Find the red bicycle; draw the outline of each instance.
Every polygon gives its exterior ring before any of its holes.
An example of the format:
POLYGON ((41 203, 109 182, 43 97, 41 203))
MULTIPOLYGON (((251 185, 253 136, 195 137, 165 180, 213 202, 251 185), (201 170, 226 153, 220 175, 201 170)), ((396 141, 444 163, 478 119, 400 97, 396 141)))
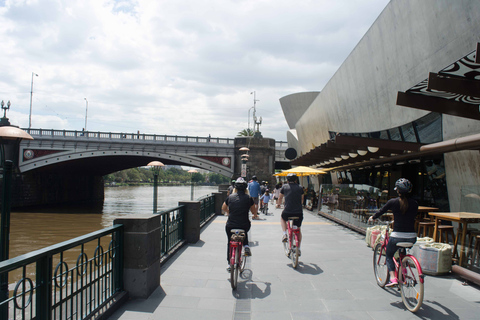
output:
POLYGON ((241 229, 232 229, 231 231, 230 248, 229 252, 230 260, 230 277, 231 285, 232 289, 236 289, 238 282, 238 275, 244 271, 247 257, 243 251, 243 243, 245 236, 245 230, 241 229))
POLYGON ((298 259, 300 255, 299 242, 299 235, 300 231, 296 225, 290 226, 293 220, 299 219, 299 217, 289 217, 286 222, 287 226, 287 241, 283 243, 286 256, 290 258, 292 262, 293 268, 297 268, 298 264, 298 259))
MULTIPOLYGON (((414 256, 406 253, 406 248, 410 248, 415 244, 408 242, 401 242, 396 244, 399 248, 399 258, 394 258, 395 266, 395 275, 398 280, 398 287, 401 294, 402 300, 405 306, 409 311, 414 312, 418 311, 422 304, 424 296, 424 276, 419 262, 414 256)), ((383 288, 389 279, 389 274, 386 262, 386 249, 389 239, 389 228, 387 227, 384 240, 377 244, 374 250, 373 261, 375 278, 378 285, 383 288)))

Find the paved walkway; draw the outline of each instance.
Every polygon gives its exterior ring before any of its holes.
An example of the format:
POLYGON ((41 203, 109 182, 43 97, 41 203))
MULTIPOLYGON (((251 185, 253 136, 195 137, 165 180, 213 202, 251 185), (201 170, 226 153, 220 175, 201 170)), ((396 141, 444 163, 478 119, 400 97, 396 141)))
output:
POLYGON ((127 303, 110 318, 123 320, 172 319, 176 320, 191 319, 199 320, 234 319, 277 320, 290 319, 382 319, 433 319, 437 320, 458 319, 480 319, 480 289, 463 284, 452 276, 426 277, 424 305, 415 315, 404 309, 399 292, 393 289, 381 289, 376 285, 372 267, 372 249, 366 246, 363 236, 316 215, 306 210, 303 228, 304 240, 300 265, 296 270, 292 268, 290 260, 284 255, 281 242, 280 210, 275 210, 271 216, 261 215, 262 220, 253 222, 250 234, 252 255, 236 291, 232 291, 226 269, 226 237, 224 229, 226 217, 218 216, 205 227, 197 244, 186 246, 163 267, 160 286, 147 300, 134 300, 127 303))

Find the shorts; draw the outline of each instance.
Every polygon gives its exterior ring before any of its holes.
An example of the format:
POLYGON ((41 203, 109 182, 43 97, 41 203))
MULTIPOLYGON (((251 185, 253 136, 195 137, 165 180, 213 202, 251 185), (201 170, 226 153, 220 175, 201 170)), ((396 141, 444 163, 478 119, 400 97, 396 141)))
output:
POLYGON ((299 213, 295 214, 282 212, 282 214, 281 216, 284 221, 288 221, 288 217, 299 217, 299 219, 293 220, 293 225, 297 226, 299 228, 301 227, 303 219, 303 213, 299 213))
POLYGON ((258 205, 259 201, 259 198, 257 197, 252 197, 252 198, 254 202, 254 204, 258 205))

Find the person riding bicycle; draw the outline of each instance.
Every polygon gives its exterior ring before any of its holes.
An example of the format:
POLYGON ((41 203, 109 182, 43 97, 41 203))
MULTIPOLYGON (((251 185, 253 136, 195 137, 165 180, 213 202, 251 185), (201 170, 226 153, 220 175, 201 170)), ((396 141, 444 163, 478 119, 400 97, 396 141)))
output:
POLYGON ((249 211, 251 211, 255 219, 257 215, 256 207, 253 200, 250 196, 247 189, 247 182, 241 177, 236 180, 234 190, 232 194, 228 196, 222 206, 222 209, 228 216, 225 229, 227 236, 227 261, 229 261, 231 230, 234 229, 241 229, 245 230, 245 236, 243 244, 244 244, 245 255, 251 256, 251 252, 249 246, 248 235, 251 225, 249 218, 249 211))
POLYGON ((385 285, 389 287, 399 284, 395 276, 395 271, 394 254, 399 248, 396 244, 400 242, 407 242, 416 243, 417 237, 414 227, 415 219, 418 212, 418 203, 413 199, 408 196, 412 189, 412 185, 410 181, 404 178, 402 178, 396 181, 394 190, 398 193, 399 197, 390 200, 367 221, 371 222, 378 218, 390 209, 393 212, 394 220, 393 232, 390 234, 390 238, 386 250, 386 262, 388 270, 390 274, 390 281, 385 285))
POLYGON ((267 214, 268 208, 268 204, 271 198, 271 196, 268 189, 267 188, 260 198, 262 205, 262 212, 265 214, 267 214))
POLYGON ((287 242, 287 222, 289 217, 297 217, 299 218, 293 221, 293 225, 298 227, 299 231, 298 238, 299 243, 298 247, 300 256, 300 247, 302 236, 300 229, 303 219, 303 202, 304 194, 302 186, 298 184, 298 179, 297 175, 293 173, 289 173, 287 176, 288 183, 283 185, 281 189, 278 202, 282 204, 282 200, 285 196, 285 200, 284 209, 281 215, 281 226, 283 231, 283 235, 282 242, 287 242))

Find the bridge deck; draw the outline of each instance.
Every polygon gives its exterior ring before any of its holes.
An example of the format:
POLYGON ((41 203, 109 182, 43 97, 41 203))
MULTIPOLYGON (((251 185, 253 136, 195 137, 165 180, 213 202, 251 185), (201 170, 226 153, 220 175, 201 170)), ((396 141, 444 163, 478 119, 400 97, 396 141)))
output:
POLYGON ((275 209, 273 217, 261 215, 262 220, 253 222, 250 234, 252 253, 244 278, 240 282, 237 291, 231 291, 226 265, 226 238, 224 226, 227 217, 219 216, 204 229, 197 244, 185 247, 162 269, 161 286, 148 299, 129 301, 109 319, 132 320, 161 319, 203 319, 207 320, 222 319, 379 319, 440 319, 478 319, 480 291, 470 286, 464 286, 452 276, 434 277, 426 276, 425 301, 417 316, 405 311, 399 292, 393 289, 383 290, 377 286, 373 275, 372 264, 373 251, 366 244, 363 236, 306 211, 303 229, 304 241, 298 270, 294 270, 282 251, 280 226, 279 222, 280 210, 275 209))

